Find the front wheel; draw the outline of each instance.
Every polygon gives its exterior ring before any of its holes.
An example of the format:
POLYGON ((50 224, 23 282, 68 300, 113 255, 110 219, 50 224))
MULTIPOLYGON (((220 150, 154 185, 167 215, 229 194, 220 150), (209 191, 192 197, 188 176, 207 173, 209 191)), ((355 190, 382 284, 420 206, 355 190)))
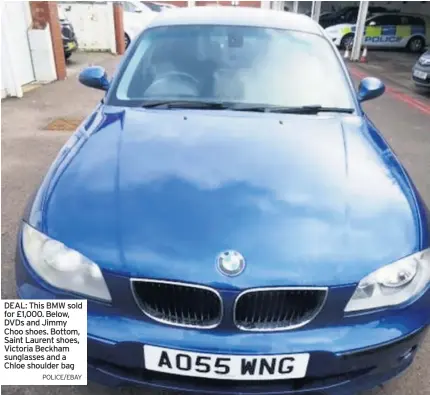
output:
POLYGON ((342 39, 340 45, 342 49, 346 49, 351 50, 353 46, 354 39, 354 35, 352 34, 346 34, 342 39))
POLYGON ((127 34, 126 32, 124 36, 125 49, 127 49, 130 44, 130 39, 128 35, 127 34))
POLYGON ((414 37, 410 39, 407 45, 407 49, 411 52, 414 53, 421 53, 425 45, 425 42, 423 38, 421 37, 414 37))

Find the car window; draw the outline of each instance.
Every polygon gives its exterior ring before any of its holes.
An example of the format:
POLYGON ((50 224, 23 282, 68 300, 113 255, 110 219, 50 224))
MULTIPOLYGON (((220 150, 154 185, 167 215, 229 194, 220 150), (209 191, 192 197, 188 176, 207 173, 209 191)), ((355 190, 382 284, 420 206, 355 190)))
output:
POLYGON ((258 27, 195 25, 158 27, 146 30, 138 40, 129 60, 118 75, 108 100, 110 104, 132 106, 139 105, 146 100, 176 100, 186 98, 203 101, 214 101, 281 106, 320 105, 334 107, 353 107, 351 92, 344 72, 332 46, 324 37, 307 33, 258 27))
POLYGON ((409 25, 413 24, 411 18, 407 16, 399 16, 399 23, 397 24, 402 25, 409 25))
POLYGON ((143 4, 151 10, 156 12, 160 12, 164 9, 163 8, 160 4, 154 3, 150 1, 142 1, 141 3, 143 4))
POLYGON ((348 23, 354 23, 357 21, 358 15, 358 9, 351 9, 347 14, 346 12, 345 18, 345 22, 348 23))
POLYGON ((371 19, 367 21, 366 25, 368 25, 372 22, 375 22, 375 26, 390 25, 396 25, 400 24, 400 19, 398 16, 394 15, 382 15, 380 16, 376 16, 371 19))
POLYGON ((417 17, 408 17, 410 24, 416 26, 424 26, 426 25, 425 21, 421 18, 417 17))
POLYGON ((123 10, 126 12, 136 12, 137 8, 133 3, 129 2, 123 2, 123 10))

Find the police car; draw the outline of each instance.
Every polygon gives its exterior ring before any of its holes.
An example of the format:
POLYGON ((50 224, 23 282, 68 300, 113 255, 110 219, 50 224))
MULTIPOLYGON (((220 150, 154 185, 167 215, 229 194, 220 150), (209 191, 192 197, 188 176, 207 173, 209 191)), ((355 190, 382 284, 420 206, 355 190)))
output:
MULTIPOLYGON (((425 17, 411 14, 397 13, 379 13, 373 15, 366 20, 364 43, 367 47, 398 48, 407 48, 409 51, 419 53, 425 48, 426 44, 430 42, 430 22, 425 17)), ((328 27, 325 29, 326 33, 338 47, 344 48, 348 48, 352 47, 356 26, 353 24, 346 23, 328 27)))

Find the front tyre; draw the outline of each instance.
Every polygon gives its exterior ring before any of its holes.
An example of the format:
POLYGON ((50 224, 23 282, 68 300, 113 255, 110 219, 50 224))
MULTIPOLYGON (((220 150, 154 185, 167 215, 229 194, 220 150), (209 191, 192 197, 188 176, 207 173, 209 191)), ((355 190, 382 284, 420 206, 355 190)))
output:
POLYGON ((409 41, 407 45, 407 48, 409 52, 415 53, 419 53, 423 51, 425 44, 425 42, 423 38, 421 37, 412 37, 409 41))
POLYGON ((354 40, 354 34, 350 33, 343 37, 341 41, 340 46, 343 49, 352 49, 354 40))
POLYGON ((125 49, 127 49, 130 44, 130 40, 131 41, 127 33, 125 33, 124 37, 125 49))

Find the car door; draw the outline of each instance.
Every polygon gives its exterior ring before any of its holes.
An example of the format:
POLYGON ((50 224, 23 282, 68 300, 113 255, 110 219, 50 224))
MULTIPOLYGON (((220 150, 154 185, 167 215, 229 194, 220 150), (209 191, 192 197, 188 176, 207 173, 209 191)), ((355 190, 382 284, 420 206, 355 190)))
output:
POLYGON ((406 48, 411 37, 420 30, 419 22, 419 18, 415 18, 410 16, 402 15, 397 18, 399 18, 399 23, 397 27, 397 31, 396 32, 398 40, 396 43, 398 47, 406 48))
POLYGON ((397 35, 397 27, 400 23, 400 18, 398 15, 390 14, 386 14, 382 15, 379 15, 369 19, 366 23, 365 36, 365 44, 370 47, 394 47, 399 46, 400 39, 397 35))

